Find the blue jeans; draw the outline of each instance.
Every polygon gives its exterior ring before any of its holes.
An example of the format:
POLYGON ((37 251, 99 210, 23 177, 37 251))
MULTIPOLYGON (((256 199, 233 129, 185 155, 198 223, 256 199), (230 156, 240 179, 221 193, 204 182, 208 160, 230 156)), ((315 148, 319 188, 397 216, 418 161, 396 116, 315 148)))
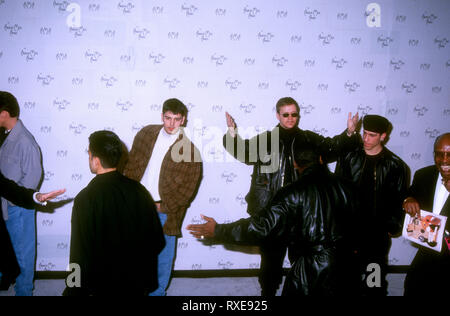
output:
MULTIPOLYGON (((166 290, 170 281, 173 265, 175 257, 176 243, 176 236, 169 236, 165 235, 166 246, 161 252, 158 257, 158 279, 159 287, 153 292, 148 295, 150 296, 166 296, 166 290)), ((159 213, 160 220, 162 225, 164 225, 167 219, 167 214, 159 213)))
POLYGON ((16 296, 32 296, 33 292, 33 287, 36 253, 36 214, 35 210, 30 210, 15 206, 8 206, 8 219, 6 222, 6 226, 9 233, 14 250, 20 267, 21 273, 16 280, 15 288, 16 296))

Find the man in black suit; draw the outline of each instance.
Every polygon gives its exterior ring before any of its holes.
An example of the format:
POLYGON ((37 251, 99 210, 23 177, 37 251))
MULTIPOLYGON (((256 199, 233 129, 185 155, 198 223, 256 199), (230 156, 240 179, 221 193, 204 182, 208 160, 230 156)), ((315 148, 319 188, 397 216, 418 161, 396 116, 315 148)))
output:
MULTIPOLYGON (((14 182, 6 178, 0 172, 0 197, 3 197, 21 207, 24 207, 29 209, 34 208, 36 203, 45 204, 45 202, 52 199, 65 192, 65 190, 61 190, 55 191, 45 194, 38 193, 33 190, 19 186, 14 182)), ((19 274, 20 270, 12 244, 2 216, 0 216, 0 280, 0 290, 8 290, 9 286, 19 274)), ((0 215, 1 213, 1 204, 0 206, 0 215)))
POLYGON ((160 221, 156 210, 156 206, 149 192, 138 182, 121 175, 117 170, 123 148, 122 143, 115 133, 107 131, 100 131, 92 134, 89 138, 89 164, 91 172, 97 175, 75 198, 72 215, 71 247, 70 252, 70 263, 75 264, 73 280, 71 273, 67 280, 67 288, 62 295, 68 296, 91 295, 117 295, 121 290, 123 295, 145 295, 158 288, 157 269, 157 261, 158 255, 164 247, 165 241, 160 221), (77 279, 76 271, 80 272, 77 279))
MULTIPOLYGON (((420 215, 420 209, 445 216, 450 216, 450 200, 449 196, 450 188, 450 133, 445 133, 437 138, 434 145, 434 156, 435 164, 416 171, 411 188, 409 190, 409 195, 403 203, 403 207, 407 213, 413 216, 420 215)), ((405 296, 419 296, 432 294, 441 295, 448 292, 448 287, 450 283, 450 221, 447 219, 444 238, 448 238, 448 241, 443 240, 443 250, 439 253, 423 247, 420 247, 410 267, 405 282, 405 296), (439 292, 440 289, 446 292, 439 292)))

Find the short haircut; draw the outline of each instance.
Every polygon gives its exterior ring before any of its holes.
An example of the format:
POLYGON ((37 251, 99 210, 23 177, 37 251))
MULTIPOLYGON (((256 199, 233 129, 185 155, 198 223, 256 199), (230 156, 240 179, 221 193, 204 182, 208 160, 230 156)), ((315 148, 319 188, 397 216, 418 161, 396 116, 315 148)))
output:
POLYGON ((165 113, 169 111, 173 113, 174 114, 180 114, 184 117, 187 117, 188 110, 187 108, 180 100, 173 98, 174 99, 169 99, 164 102, 163 107, 162 113, 165 113))
POLYGON ((305 146, 294 146, 294 159, 296 163, 299 167, 303 167, 311 165, 319 164, 320 162, 320 154, 315 146, 308 144, 303 145, 305 146))
POLYGON ((433 149, 434 148, 435 151, 436 149, 436 147, 440 141, 444 138, 449 138, 450 136, 450 131, 449 133, 445 133, 439 136, 435 139, 434 145, 433 149))
POLYGON ((291 105, 295 105, 298 113, 300 113, 300 108, 296 100, 290 97, 284 97, 279 100, 276 105, 276 109, 277 113, 280 113, 280 108, 284 106, 291 105))
POLYGON ((20 113, 20 108, 17 99, 11 93, 4 91, 0 91, 0 112, 5 111, 9 113, 11 117, 15 118, 19 117, 20 113))
POLYGON ((118 136, 114 133, 109 131, 97 131, 90 135, 89 140, 89 149, 93 156, 99 158, 103 168, 117 168, 118 165, 123 153, 123 146, 121 141, 118 136))

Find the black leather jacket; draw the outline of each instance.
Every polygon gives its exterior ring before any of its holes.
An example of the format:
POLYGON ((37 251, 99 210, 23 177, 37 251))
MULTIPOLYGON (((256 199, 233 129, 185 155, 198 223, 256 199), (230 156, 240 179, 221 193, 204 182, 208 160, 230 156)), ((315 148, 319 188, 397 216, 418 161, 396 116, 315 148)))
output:
POLYGON ((249 140, 244 140, 238 135, 234 138, 228 133, 224 135, 223 142, 224 146, 229 153, 237 159, 245 164, 253 166, 253 171, 250 189, 246 197, 247 205, 248 203, 247 212, 251 215, 256 214, 262 210, 270 201, 277 191, 284 186, 297 180, 298 176, 293 166, 293 148, 312 144, 321 154, 324 162, 328 163, 336 160, 339 152, 349 151, 355 148, 358 144, 358 136, 347 137, 345 130, 343 133, 332 138, 322 136, 307 130, 302 130, 297 127, 288 132, 277 125, 273 130, 262 133, 249 140))
POLYGON ((354 226, 354 210, 357 209, 352 182, 345 182, 329 172, 325 166, 315 166, 307 169, 302 173, 297 181, 279 190, 269 205, 257 215, 228 224, 220 224, 216 226, 215 237, 218 241, 250 245, 272 244, 281 247, 289 246, 289 256, 292 266, 284 285, 283 295, 333 295, 346 294, 358 280, 357 269, 354 269, 351 248, 352 230, 354 226))
MULTIPOLYGON (((370 228, 370 232, 377 235, 377 239, 380 235, 387 237, 389 233, 393 235, 400 233, 403 223, 404 212, 402 209, 402 203, 406 196, 407 188, 409 181, 409 174, 408 167, 400 158, 385 147, 384 147, 376 166, 374 175, 375 179, 375 186, 373 194, 373 198, 375 205, 366 205, 362 202, 361 216, 366 220, 365 228, 367 233, 370 228), (364 212, 368 212, 368 208, 373 208, 375 215, 365 216, 364 212)), ((364 186, 361 184, 362 176, 366 161, 366 155, 362 145, 358 149, 341 156, 338 160, 336 167, 335 173, 354 182, 360 191, 364 190, 364 186)))

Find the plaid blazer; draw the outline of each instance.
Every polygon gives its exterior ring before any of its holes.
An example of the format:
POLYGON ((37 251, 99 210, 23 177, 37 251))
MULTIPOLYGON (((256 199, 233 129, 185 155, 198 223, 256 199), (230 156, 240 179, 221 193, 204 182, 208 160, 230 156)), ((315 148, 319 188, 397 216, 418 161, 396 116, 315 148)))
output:
MULTIPOLYGON (((161 167, 159 182, 159 191, 161 199, 161 212, 166 213, 168 217, 166 222, 163 228, 166 235, 176 236, 181 237, 181 226, 186 212, 197 192, 202 176, 203 165, 199 151, 181 130, 180 136, 170 148, 164 158, 161 167)), ((150 160, 159 133, 164 125, 150 125, 145 127, 140 131, 136 135, 123 172, 125 176, 140 182, 144 174, 150 160)))

